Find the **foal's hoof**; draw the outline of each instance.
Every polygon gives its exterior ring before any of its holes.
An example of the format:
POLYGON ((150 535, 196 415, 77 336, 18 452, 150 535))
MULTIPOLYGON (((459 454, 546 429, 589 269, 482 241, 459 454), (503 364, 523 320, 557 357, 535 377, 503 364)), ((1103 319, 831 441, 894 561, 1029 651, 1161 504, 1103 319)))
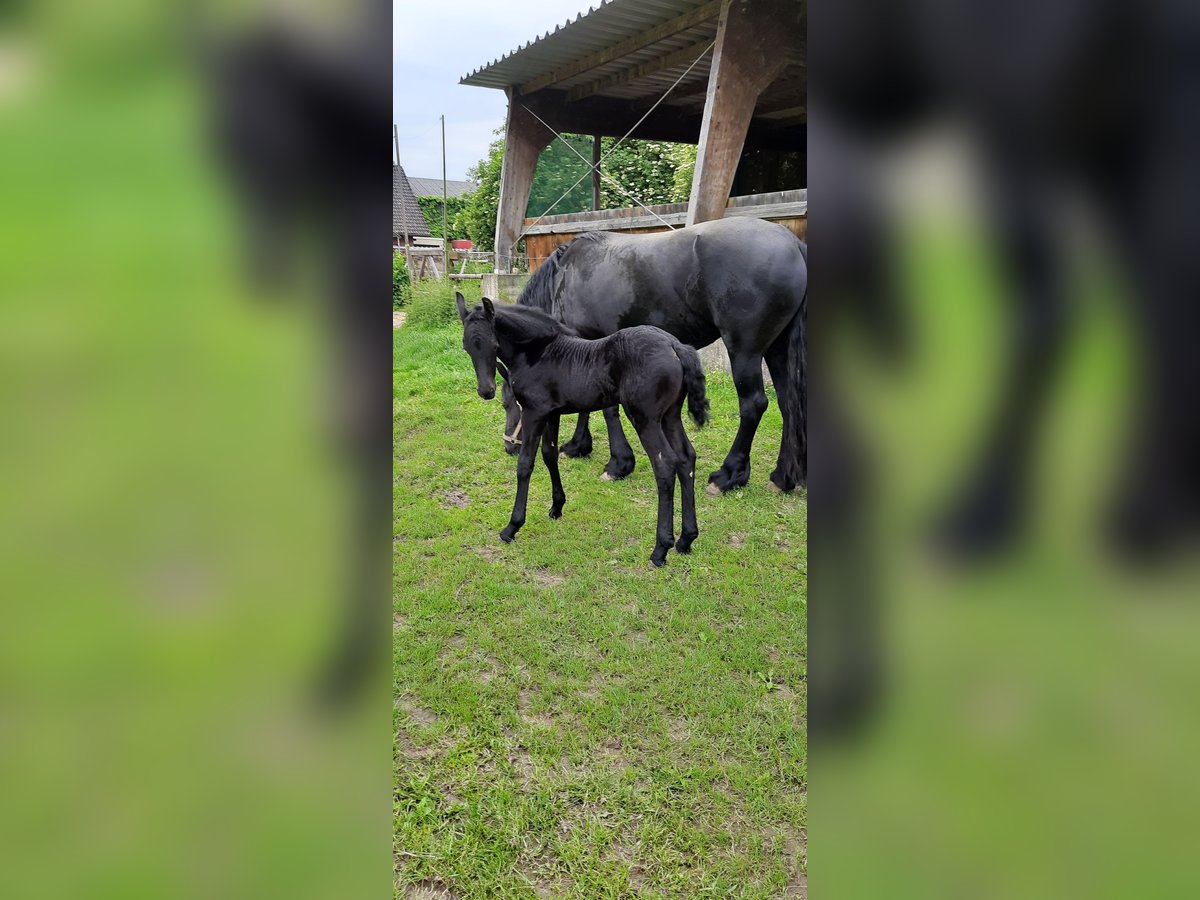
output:
POLYGON ((512 532, 507 528, 502 530, 499 535, 502 541, 506 543, 512 543, 515 537, 515 532, 512 532))
POLYGON ((681 554, 690 554, 695 537, 694 536, 687 538, 682 537, 675 543, 675 551, 681 554))
POLYGON ((652 556, 650 560, 651 563, 654 568, 660 568, 666 565, 666 560, 665 553, 662 558, 657 558, 656 556, 652 556))
POLYGON ((552 507, 549 511, 549 517, 554 520, 560 519, 562 516, 562 510, 552 507))
POLYGON ((612 481, 617 480, 612 477, 606 469, 600 474, 600 479, 606 481, 612 481))
POLYGON ((715 497, 722 495, 722 490, 714 483, 710 482, 707 486, 705 491, 708 496, 715 497))
POLYGON ((777 484, 772 480, 768 480, 767 485, 768 490, 774 493, 785 493, 784 489, 777 484))

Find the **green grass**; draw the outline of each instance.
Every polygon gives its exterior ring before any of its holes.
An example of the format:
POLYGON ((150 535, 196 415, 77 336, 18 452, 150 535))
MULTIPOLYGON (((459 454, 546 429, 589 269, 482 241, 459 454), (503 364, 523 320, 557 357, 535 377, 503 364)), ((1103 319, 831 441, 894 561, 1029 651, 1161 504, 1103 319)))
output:
POLYGON ((736 397, 728 375, 709 375, 713 420, 706 429, 688 428, 697 449, 699 538, 690 557, 672 553, 664 570, 650 569, 656 497, 649 465, 640 451, 636 473, 619 484, 599 479, 606 456, 603 422, 593 417, 596 450, 591 459, 561 461, 567 504, 559 522, 548 519, 550 482, 540 459, 531 485, 528 522, 511 546, 499 541, 515 491, 515 460, 501 450, 503 409, 479 399, 457 323, 447 328, 400 328, 394 335, 394 675, 396 892, 398 896, 519 897, 785 897, 797 892, 805 873, 807 754, 806 731, 806 496, 767 491, 782 424, 773 398, 754 449, 750 487, 723 497, 707 497, 700 475, 719 466, 736 430, 736 397))

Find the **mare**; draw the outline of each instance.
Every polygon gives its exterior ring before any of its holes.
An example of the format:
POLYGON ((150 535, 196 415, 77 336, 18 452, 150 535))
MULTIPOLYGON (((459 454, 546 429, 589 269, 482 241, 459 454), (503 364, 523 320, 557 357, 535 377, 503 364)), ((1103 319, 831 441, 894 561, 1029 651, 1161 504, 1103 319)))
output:
MULTIPOLYGON (((655 325, 684 343, 698 348, 721 338, 727 347, 739 402, 740 426, 723 465, 708 477, 714 491, 725 492, 749 483, 749 450, 768 402, 761 372, 765 358, 782 409, 783 433, 776 467, 769 484, 785 492, 807 483, 806 409, 807 247, 786 227, 760 219, 730 217, 664 233, 633 235, 604 232, 584 233, 554 251, 534 273, 517 302, 549 313, 586 338, 602 338, 628 326, 655 325)), ((605 476, 620 479, 634 470, 634 455, 623 433, 615 405, 604 410, 611 452, 605 476)), ((570 458, 589 455, 592 445, 587 413, 582 413, 574 437, 561 449, 570 458)), ((509 435, 515 416, 510 407, 509 435)))

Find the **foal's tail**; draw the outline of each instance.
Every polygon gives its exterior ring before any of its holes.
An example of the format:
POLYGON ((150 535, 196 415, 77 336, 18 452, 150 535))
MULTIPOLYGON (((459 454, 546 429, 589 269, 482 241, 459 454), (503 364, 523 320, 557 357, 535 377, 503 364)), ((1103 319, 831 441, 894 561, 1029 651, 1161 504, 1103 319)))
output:
POLYGON ((688 412, 697 426, 703 427, 709 419, 709 402, 706 395, 705 377, 698 352, 690 346, 677 341, 673 348, 682 365, 683 373, 683 387, 687 398, 688 412))

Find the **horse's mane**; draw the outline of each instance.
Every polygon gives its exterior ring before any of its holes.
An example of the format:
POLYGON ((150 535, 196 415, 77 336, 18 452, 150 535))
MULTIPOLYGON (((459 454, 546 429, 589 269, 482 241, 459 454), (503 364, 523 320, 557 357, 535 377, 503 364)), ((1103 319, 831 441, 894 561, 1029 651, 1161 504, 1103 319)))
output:
POLYGON ((555 278, 561 267, 561 258, 574 243, 582 241, 592 242, 604 240, 611 236, 608 232, 583 232, 571 241, 556 248, 533 274, 516 302, 518 306, 536 308, 548 313, 553 312, 553 289, 555 278))

